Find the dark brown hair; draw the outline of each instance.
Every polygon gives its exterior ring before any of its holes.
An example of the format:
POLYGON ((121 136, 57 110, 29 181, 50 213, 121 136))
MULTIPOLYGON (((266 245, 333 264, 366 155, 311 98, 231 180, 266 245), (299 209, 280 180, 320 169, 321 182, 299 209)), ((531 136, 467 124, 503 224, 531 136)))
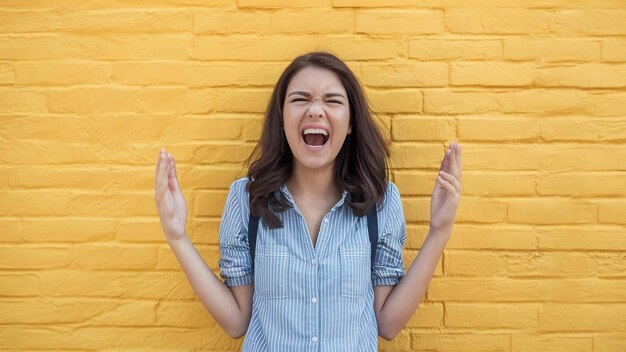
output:
POLYGON ((346 189, 349 194, 347 201, 356 216, 363 216, 375 203, 380 204, 386 191, 388 179, 387 159, 390 155, 389 148, 372 117, 374 113, 370 111, 364 92, 357 78, 344 62, 330 52, 316 51, 299 56, 292 61, 279 78, 275 86, 265 113, 265 118, 261 137, 245 163, 250 166, 247 175, 249 179, 248 188, 251 214, 262 218, 270 228, 283 227, 282 222, 273 212, 289 209, 291 205, 278 188, 291 177, 293 155, 283 130, 283 107, 287 86, 294 75, 308 65, 331 70, 337 75, 348 95, 352 132, 348 134, 335 160, 334 167, 334 181, 341 190, 346 189))

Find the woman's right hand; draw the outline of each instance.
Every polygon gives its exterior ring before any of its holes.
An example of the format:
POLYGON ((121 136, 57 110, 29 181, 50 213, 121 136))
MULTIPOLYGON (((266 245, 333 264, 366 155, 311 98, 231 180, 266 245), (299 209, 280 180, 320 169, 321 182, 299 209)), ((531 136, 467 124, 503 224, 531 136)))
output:
POLYGON ((156 168, 155 187, 155 200, 162 228, 168 242, 181 239, 187 236, 186 230, 187 212, 186 202, 180 189, 176 174, 174 157, 161 148, 156 168))

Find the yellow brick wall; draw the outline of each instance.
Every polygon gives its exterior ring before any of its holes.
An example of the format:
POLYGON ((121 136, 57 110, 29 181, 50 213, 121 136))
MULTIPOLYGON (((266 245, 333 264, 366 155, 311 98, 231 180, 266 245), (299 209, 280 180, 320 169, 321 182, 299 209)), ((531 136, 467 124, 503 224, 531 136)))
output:
POLYGON ((430 197, 443 150, 451 139, 463 145, 463 194, 455 228, 423 302, 405 329, 391 342, 380 339, 380 351, 626 351, 626 3, 622 0, 453 1, 449 0, 162 0, 106 1, 0 0, 0 351, 237 351, 244 339, 231 340, 203 309, 163 237, 153 199, 154 172, 159 148, 164 147, 176 157, 180 180, 190 211, 188 233, 211 268, 217 273, 219 221, 229 183, 246 172, 241 166, 259 136, 261 118, 274 83, 291 59, 309 50, 329 50, 346 60, 364 84, 372 107, 388 127, 387 137, 392 139, 392 175, 402 194, 408 226, 405 266, 409 267, 428 231, 430 197))

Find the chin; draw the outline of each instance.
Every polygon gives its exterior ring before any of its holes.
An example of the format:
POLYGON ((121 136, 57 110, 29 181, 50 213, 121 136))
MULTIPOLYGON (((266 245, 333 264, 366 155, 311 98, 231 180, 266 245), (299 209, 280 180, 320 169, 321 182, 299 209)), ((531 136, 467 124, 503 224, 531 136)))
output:
POLYGON ((335 159, 329 161, 323 157, 310 157, 300 158, 294 157, 300 165, 302 167, 308 169, 320 169, 333 166, 335 159))

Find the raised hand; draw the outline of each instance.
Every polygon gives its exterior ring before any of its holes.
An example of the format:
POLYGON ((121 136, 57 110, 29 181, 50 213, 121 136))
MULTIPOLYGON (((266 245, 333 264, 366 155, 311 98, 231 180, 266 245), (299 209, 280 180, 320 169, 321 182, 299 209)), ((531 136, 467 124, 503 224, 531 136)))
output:
POLYGON ((166 152, 165 149, 161 148, 156 168, 155 185, 155 200, 162 228, 168 241, 177 240, 187 236, 186 231, 187 211, 186 202, 180 189, 176 174, 175 163, 173 155, 166 152))
POLYGON ((439 172, 431 200, 430 215, 430 228, 446 234, 451 234, 454 223, 457 208, 460 200, 461 192, 461 146, 457 143, 454 140, 446 151, 440 167, 439 172))

